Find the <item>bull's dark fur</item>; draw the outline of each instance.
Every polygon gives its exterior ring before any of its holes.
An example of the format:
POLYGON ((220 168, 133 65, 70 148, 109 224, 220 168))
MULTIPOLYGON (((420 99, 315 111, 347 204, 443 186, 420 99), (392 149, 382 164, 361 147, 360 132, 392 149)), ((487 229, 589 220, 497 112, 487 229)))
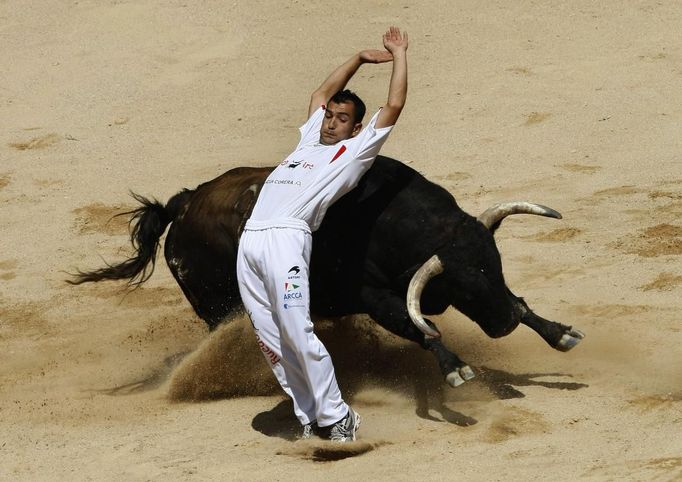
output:
MULTIPOLYGON (((508 335, 520 322, 530 326, 552 346, 561 350, 559 339, 572 328, 536 316, 521 298, 514 296, 505 285, 500 258, 491 230, 460 209, 452 195, 407 166, 390 158, 379 156, 358 187, 343 197, 330 208, 319 230, 314 233, 311 267, 311 312, 319 316, 338 316, 365 312, 385 328, 434 352, 442 373, 446 375, 464 364, 438 340, 427 339, 409 320, 405 300, 408 285, 413 274, 431 255, 438 254, 445 267, 444 272, 431 280, 424 290, 421 300, 422 312, 427 315, 440 314, 451 304, 478 324, 491 337, 508 335)), ((167 225, 171 223, 165 244, 165 257, 172 272, 196 312, 212 329, 241 308, 235 269, 239 231, 255 199, 254 187, 261 187, 271 168, 236 168, 192 191, 185 190, 171 198, 164 208, 160 203, 136 196, 142 206, 131 213, 132 239, 137 254, 122 263, 79 275, 73 283, 111 279, 126 279, 141 283, 152 274, 159 239, 167 225)))

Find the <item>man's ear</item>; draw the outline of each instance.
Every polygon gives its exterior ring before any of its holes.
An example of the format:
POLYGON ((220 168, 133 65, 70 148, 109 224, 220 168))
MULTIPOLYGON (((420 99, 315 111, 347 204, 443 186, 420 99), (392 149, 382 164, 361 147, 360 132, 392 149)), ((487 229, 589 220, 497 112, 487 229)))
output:
POLYGON ((355 137, 361 131, 363 126, 361 122, 355 124, 352 133, 352 137, 355 137))

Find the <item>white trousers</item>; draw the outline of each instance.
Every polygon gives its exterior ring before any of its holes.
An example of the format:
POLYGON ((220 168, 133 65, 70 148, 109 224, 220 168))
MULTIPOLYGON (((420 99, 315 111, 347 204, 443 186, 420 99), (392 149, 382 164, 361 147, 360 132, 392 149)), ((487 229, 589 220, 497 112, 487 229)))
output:
POLYGON ((237 273, 241 297, 254 328, 258 345, 265 356, 282 388, 292 398, 295 414, 302 425, 315 421, 322 427, 331 425, 343 418, 348 412, 348 407, 343 400, 337 383, 331 358, 325 347, 314 333, 309 310, 309 263, 312 246, 312 236, 306 222, 296 219, 287 218, 271 221, 248 221, 241 237, 237 259, 237 273))

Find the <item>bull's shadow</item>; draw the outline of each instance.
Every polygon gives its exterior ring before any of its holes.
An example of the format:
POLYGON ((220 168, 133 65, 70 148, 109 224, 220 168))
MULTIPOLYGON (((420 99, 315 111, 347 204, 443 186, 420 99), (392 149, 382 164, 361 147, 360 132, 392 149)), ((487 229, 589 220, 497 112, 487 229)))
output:
MULTIPOLYGON (((566 376, 560 373, 522 373, 518 374, 483 366, 473 366, 477 377, 466 383, 464 387, 452 388, 447 385, 440 374, 431 354, 414 345, 408 345, 394 337, 376 331, 371 323, 360 323, 347 319, 342 319, 315 329, 318 335, 328 349, 334 361, 338 381, 345 399, 352 405, 357 394, 369 386, 405 394, 415 401, 415 414, 424 419, 465 427, 478 423, 477 419, 452 408, 459 401, 482 401, 503 400, 526 397, 518 387, 536 386, 562 390, 577 390, 589 386, 583 383, 539 380, 540 378, 566 376), (473 388, 473 394, 467 387, 473 388)), ((294 416, 292 403, 289 399, 278 402, 272 409, 257 414, 252 421, 252 427, 265 435, 294 441, 300 431, 300 425, 294 416)))
MULTIPOLYGON (((400 393, 414 400, 416 415, 424 419, 465 427, 476 424, 479 420, 452 408, 459 402, 502 400, 526 397, 519 387, 534 386, 564 390, 576 390, 588 386, 584 383, 543 381, 538 378, 564 376, 559 373, 525 373, 517 374, 494 368, 473 365, 477 377, 455 390, 446 385, 430 353, 395 337, 380 329, 371 321, 362 317, 347 317, 332 321, 316 321, 316 332, 331 354, 344 398, 352 404, 356 395, 369 387, 400 393)), ((175 396, 169 399, 196 402, 253 395, 280 394, 279 390, 260 353, 253 347, 244 346, 252 341, 251 327, 247 326, 242 330, 229 331, 233 338, 230 350, 242 350, 243 359, 235 360, 228 351, 215 353, 208 359, 210 367, 203 367, 200 371, 213 379, 210 384, 199 384, 198 386, 210 385, 210 390, 200 391, 192 390, 187 398, 175 396), (235 390, 233 376, 222 379, 217 367, 238 363, 242 368, 263 362, 263 376, 272 378, 272 382, 252 384, 259 389, 244 387, 235 390)), ((301 428, 294 416, 291 401, 287 399, 277 403, 272 409, 257 414, 252 421, 252 427, 265 435, 294 440, 301 428)), ((189 353, 181 352, 168 357, 148 375, 128 383, 94 391, 113 396, 122 396, 158 389, 176 372, 176 368, 189 353)), ((218 337, 217 342, 222 346, 226 340, 218 337)))
POLYGON ((524 386, 538 386, 548 388, 563 390, 576 390, 588 387, 589 385, 577 382, 555 382, 536 380, 536 378, 547 377, 571 377, 571 375, 560 373, 530 373, 514 374, 484 366, 480 366, 477 374, 479 382, 484 384, 496 398, 502 400, 525 397, 525 395, 515 387, 524 386))

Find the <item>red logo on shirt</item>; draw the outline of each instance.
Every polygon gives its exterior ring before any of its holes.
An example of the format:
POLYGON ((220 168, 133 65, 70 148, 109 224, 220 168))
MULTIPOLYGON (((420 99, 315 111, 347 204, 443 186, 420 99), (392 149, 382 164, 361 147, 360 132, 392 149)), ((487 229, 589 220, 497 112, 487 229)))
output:
POLYGON ((338 159, 346 150, 346 146, 344 145, 342 145, 334 156, 330 162, 331 163, 338 159))

